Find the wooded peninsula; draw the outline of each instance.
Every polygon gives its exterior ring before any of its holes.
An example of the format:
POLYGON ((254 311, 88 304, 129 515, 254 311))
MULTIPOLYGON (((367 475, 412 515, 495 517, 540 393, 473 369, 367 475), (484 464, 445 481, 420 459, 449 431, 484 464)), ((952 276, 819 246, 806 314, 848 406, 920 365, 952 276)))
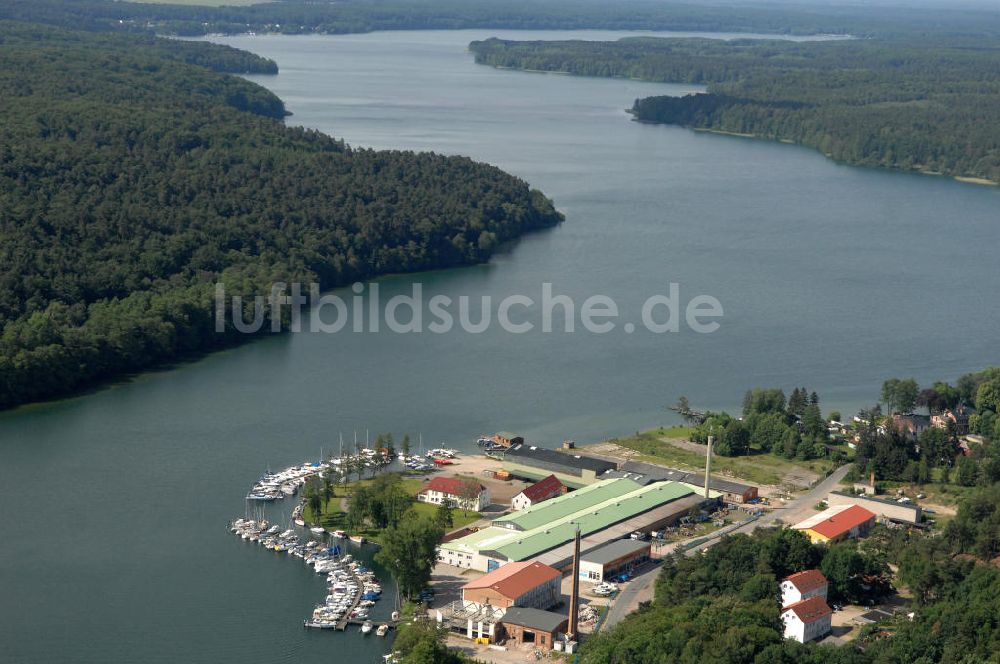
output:
POLYGON ((247 335, 215 332, 212 301, 215 283, 224 283, 229 294, 267 294, 273 281, 317 282, 328 288, 379 275, 471 264, 486 260, 500 244, 526 232, 557 224, 562 217, 542 194, 500 169, 465 158, 353 148, 318 132, 284 126, 285 104, 268 90, 225 72, 275 73, 276 63, 229 47, 124 34, 74 32, 53 27, 0 21, 0 290, 0 408, 70 393, 94 382, 242 341, 247 335))
POLYGON ((575 41, 518 42, 493 39, 471 43, 476 62, 498 67, 707 85, 707 93, 679 97, 657 96, 635 100, 631 110, 636 119, 791 142, 812 147, 837 160, 851 164, 939 174, 1000 183, 1000 106, 996 102, 1000 89, 1000 39, 942 35, 915 38, 799 42, 748 40, 629 38, 613 42, 575 41))

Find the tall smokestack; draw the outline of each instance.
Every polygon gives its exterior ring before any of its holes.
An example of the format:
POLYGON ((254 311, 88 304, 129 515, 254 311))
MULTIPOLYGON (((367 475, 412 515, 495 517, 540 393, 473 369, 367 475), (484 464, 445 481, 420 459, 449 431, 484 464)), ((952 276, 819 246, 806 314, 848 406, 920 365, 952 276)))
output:
POLYGON ((569 617, 567 639, 576 639, 578 630, 579 598, 580 532, 578 525, 575 532, 572 577, 571 594, 569 606, 569 617))
POLYGON ((712 449, 714 437, 709 434, 707 444, 706 462, 705 471, 704 496, 706 500, 710 498, 710 488, 709 490, 711 469, 712 449))

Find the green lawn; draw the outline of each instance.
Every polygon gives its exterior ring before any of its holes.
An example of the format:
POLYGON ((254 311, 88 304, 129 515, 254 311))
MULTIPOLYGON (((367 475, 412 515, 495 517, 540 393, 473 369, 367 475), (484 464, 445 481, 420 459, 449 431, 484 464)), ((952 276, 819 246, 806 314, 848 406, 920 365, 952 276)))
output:
MULTIPOLYGON (((834 466, 834 462, 824 459, 805 461, 783 459, 774 455, 758 453, 740 457, 725 457, 713 455, 712 463, 713 471, 759 484, 780 485, 785 477, 806 470, 823 477, 834 466)), ((635 459, 686 470, 704 470, 705 454, 682 448, 674 444, 673 440, 687 437, 691 430, 682 426, 657 429, 626 438, 613 439, 608 441, 639 452, 635 459)))
MULTIPOLYGON (((452 512, 453 522, 453 526, 448 530, 453 530, 461 528, 475 522, 481 518, 478 512, 471 511, 467 513, 460 508, 454 508, 452 512)), ((439 507, 436 504, 415 502, 411 509, 411 511, 420 516, 428 516, 434 518, 439 507)))

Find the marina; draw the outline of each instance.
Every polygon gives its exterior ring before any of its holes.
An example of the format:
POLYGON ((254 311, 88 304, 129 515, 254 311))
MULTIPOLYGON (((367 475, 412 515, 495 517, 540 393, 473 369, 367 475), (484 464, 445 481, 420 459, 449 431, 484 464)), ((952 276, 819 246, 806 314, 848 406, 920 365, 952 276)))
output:
MULTIPOLYGON (((228 531, 244 540, 261 545, 264 549, 299 558, 318 575, 325 577, 326 593, 324 601, 315 606, 310 617, 303 620, 303 626, 312 629, 345 631, 349 625, 358 625, 363 635, 375 631, 378 636, 385 636, 389 629, 397 625, 399 612, 394 610, 391 619, 376 624, 372 619, 371 612, 382 595, 382 587, 374 571, 345 551, 337 541, 346 539, 358 545, 366 543, 363 536, 349 536, 341 529, 329 533, 321 526, 307 524, 303 518, 303 506, 300 502, 292 512, 292 523, 309 532, 309 536, 302 537, 293 529, 285 529, 263 517, 263 509, 256 508, 257 518, 243 517, 230 522, 228 531)), ((374 457, 386 455, 364 449, 354 456, 317 462, 309 462, 274 473, 267 472, 254 484, 246 498, 249 506, 257 501, 270 502, 295 494, 312 477, 323 477, 324 473, 337 472, 337 467, 347 463, 375 463, 374 457)), ((338 482, 347 478, 338 475, 338 482)))

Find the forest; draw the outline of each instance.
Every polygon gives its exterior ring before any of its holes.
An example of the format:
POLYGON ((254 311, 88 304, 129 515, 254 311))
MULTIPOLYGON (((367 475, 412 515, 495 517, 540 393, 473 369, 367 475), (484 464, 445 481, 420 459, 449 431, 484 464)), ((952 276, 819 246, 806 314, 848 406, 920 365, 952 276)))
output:
MULTIPOLYGON (((1000 634, 1000 568, 965 551, 952 532, 931 536, 922 531, 878 526, 863 541, 814 546, 802 532, 785 529, 758 529, 751 535, 729 535, 703 555, 688 557, 678 554, 667 559, 656 582, 654 599, 611 629, 583 643, 582 664, 654 664, 665 661, 692 663, 709 661, 727 664, 915 664, 995 661, 1000 634), (905 585, 915 591, 912 604, 887 624, 866 626, 854 642, 839 646, 784 640, 779 615, 779 580, 790 573, 817 568, 830 580, 830 602, 876 602, 896 585, 905 585), (899 569, 894 580, 890 565, 899 569)), ((960 506, 959 518, 975 518, 971 501, 960 506)), ((996 524, 996 503, 988 508, 996 524)))
POLYGON ((891 7, 820 6, 815 3, 775 3, 764 0, 736 3, 700 3, 689 0, 632 0, 610 3, 605 0, 383 0, 343 0, 339 2, 311 2, 307 0, 282 0, 246 6, 219 7, 137 3, 109 0, 0 0, 0 17, 81 29, 140 31, 154 30, 163 34, 202 35, 211 33, 276 32, 288 34, 313 33, 351 33, 387 30, 491 28, 501 29, 588 29, 750 32, 789 34, 851 34, 857 36, 915 34, 942 31, 1000 35, 1000 18, 993 12, 960 8, 922 7, 901 12, 891 7))
POLYGON ((631 112, 638 121, 664 123, 784 141, 814 147, 833 159, 847 163, 1000 182, 1000 105, 994 103, 1000 93, 1000 40, 991 37, 942 34, 913 38, 794 42, 787 41, 633 38, 610 42, 572 41, 517 42, 491 39, 469 45, 478 63, 501 67, 706 85, 707 92, 678 97, 654 96, 635 100, 631 112))
POLYGON ((355 149, 318 132, 284 126, 284 103, 264 88, 223 72, 275 71, 274 63, 230 48, 142 36, 79 32, 0 20, 0 254, 0 408, 67 394, 96 382, 242 341, 246 335, 215 332, 212 299, 215 283, 224 282, 228 294, 267 294, 273 281, 316 281, 329 288, 382 274, 470 264, 486 260, 501 243, 562 221, 549 200, 516 177, 470 159, 408 152, 355 149))
MULTIPOLYGON (((919 529, 879 525, 862 540, 814 545, 798 530, 759 528, 749 535, 726 536, 702 555, 674 554, 666 560, 656 582, 654 600, 608 631, 583 643, 583 664, 676 662, 901 664, 943 662, 958 663, 995 661, 1000 646, 1000 435, 1000 367, 962 375, 954 384, 941 380, 922 387, 913 379, 889 378, 884 383, 879 404, 861 411, 848 433, 857 442, 849 482, 873 475, 886 494, 900 486, 959 495, 957 514, 919 529), (818 569, 830 580, 830 603, 875 604, 898 590, 906 591, 908 608, 886 624, 864 627, 855 641, 840 646, 797 643, 783 638, 777 602, 779 579, 804 569, 818 569), (917 411, 939 416, 961 411, 968 418, 908 435, 899 424, 917 411), (980 441, 964 451, 959 444, 966 428, 980 441)), ((786 440, 819 454, 833 442, 819 413, 819 399, 815 393, 796 387, 787 399, 781 389, 752 389, 745 394, 741 419, 721 413, 705 413, 691 440, 703 440, 710 430, 718 437, 726 454, 735 439, 787 457, 786 440)), ((835 411, 829 420, 843 419, 835 411)))

